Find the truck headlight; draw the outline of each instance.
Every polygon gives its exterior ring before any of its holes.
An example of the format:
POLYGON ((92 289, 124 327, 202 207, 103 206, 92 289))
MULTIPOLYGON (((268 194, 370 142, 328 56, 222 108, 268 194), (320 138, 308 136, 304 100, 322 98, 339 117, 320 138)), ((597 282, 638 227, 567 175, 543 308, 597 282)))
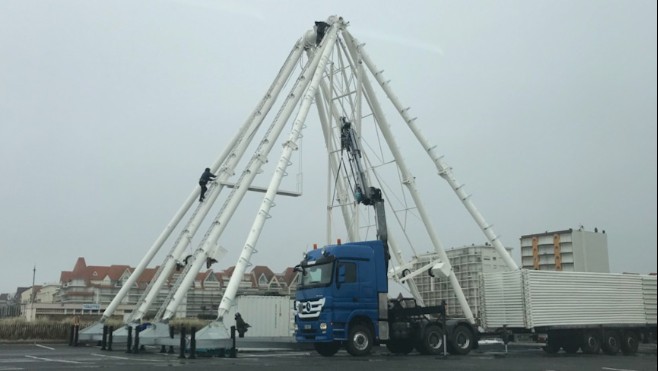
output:
POLYGON ((325 323, 320 323, 319 328, 321 329, 319 330, 326 331, 327 327, 327 324, 325 323))

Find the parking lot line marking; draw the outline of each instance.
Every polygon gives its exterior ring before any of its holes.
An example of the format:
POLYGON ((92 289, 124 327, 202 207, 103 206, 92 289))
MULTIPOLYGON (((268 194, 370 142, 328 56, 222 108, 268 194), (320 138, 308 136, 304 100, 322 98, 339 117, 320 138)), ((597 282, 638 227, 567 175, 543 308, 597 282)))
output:
POLYGON ((127 357, 113 356, 105 355, 103 354, 91 353, 92 356, 102 357, 104 358, 108 358, 117 359, 126 360, 131 359, 127 357))
POLYGON ((240 357, 247 358, 247 357, 251 358, 268 357, 279 357, 300 356, 310 356, 311 353, 292 352, 288 352, 286 353, 278 353, 258 354, 242 353, 241 355, 239 352, 238 357, 240 357))
POLYGON ((82 364, 83 362, 74 361, 64 360, 53 359, 47 358, 39 357, 28 355, 27 355, 24 357, 31 358, 36 360, 40 360, 50 362, 72 363, 75 364, 82 364))
POLYGON ((602 370, 615 371, 637 371, 639 370, 627 369, 612 368, 606 367, 602 367, 602 370))
POLYGON ((131 360, 141 362, 161 362, 161 360, 153 359, 145 359, 133 358, 127 357, 113 356, 103 354, 93 353, 89 353, 93 356, 105 358, 117 359, 124 360, 131 360))
POLYGON ((55 350, 55 348, 49 347, 43 345, 37 344, 35 343, 34 345, 38 347, 50 350, 55 350))

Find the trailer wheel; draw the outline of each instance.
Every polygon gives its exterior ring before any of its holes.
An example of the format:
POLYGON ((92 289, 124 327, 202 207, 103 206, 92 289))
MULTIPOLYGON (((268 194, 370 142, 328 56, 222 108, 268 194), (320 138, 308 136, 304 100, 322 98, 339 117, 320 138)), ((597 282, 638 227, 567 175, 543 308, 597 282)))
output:
POLYGON ((626 355, 631 355, 636 353, 639 347, 639 343, 637 335, 632 331, 627 331, 622 335, 620 347, 623 354, 626 355))
POLYGON ((317 352, 321 355, 327 357, 329 357, 335 355, 338 351, 340 347, 340 343, 338 342, 320 342, 318 343, 314 343, 314 347, 317 352))
POLYGON ((449 345, 448 350, 451 354, 460 355, 465 355, 469 353, 472 347, 473 343, 473 335, 471 331, 463 325, 458 325, 454 330, 452 334, 451 341, 447 344, 449 345))
POLYGON ((438 355, 443 353, 444 341, 444 332, 439 326, 435 325, 431 325, 426 327, 419 341, 418 347, 417 347, 420 353, 426 355, 438 355))
POLYGON ((585 331, 583 335, 581 347, 582 351, 587 354, 595 354, 599 352, 601 347, 601 341, 596 331, 585 331))
POLYGON ((349 353, 354 356, 364 356, 369 355, 372 349, 373 345, 373 336, 369 328, 361 324, 357 324, 352 327, 350 331, 349 336, 347 343, 346 348, 349 353))
POLYGON ((603 336, 603 340, 601 346, 603 352, 609 355, 614 355, 619 352, 621 344, 620 338, 617 332, 611 331, 606 331, 603 336))
POLYGON ((401 354, 405 355, 410 353, 413 349, 413 345, 410 341, 400 340, 390 340, 386 345, 387 348, 391 353, 396 354, 401 354))

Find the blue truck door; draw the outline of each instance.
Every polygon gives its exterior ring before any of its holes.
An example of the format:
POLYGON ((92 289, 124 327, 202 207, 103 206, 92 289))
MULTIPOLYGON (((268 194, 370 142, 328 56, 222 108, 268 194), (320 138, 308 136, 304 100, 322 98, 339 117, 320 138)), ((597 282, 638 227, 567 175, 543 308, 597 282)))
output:
POLYGON ((350 317, 352 312, 361 308, 360 297, 361 296, 358 275, 357 263, 353 261, 349 261, 341 260, 336 265, 335 280, 336 284, 333 287, 333 297, 335 313, 335 318, 333 319, 337 333, 335 335, 342 338, 347 336, 347 334, 343 334, 347 325, 347 321, 350 317))

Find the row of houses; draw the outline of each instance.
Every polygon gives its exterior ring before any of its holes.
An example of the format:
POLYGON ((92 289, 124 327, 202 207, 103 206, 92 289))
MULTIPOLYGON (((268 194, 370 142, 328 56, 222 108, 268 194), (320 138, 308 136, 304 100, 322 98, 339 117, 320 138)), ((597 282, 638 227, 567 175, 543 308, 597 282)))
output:
MULTIPOLYGON (((114 298, 135 269, 126 265, 88 266, 84 258, 79 256, 72 271, 62 271, 59 282, 55 284, 26 288, 20 292, 20 302, 23 307, 22 311, 28 319, 38 317, 77 314, 100 314, 114 298)), ((521 237, 522 267, 528 269, 595 271, 609 272, 608 260, 607 235, 603 233, 585 231, 581 228, 529 235, 521 237)), ((474 315, 479 312, 479 276, 484 273, 507 270, 507 266, 490 244, 465 246, 448 250, 447 256, 474 315)), ((176 313, 177 317, 213 317, 235 267, 220 271, 207 270, 198 274, 176 313)), ((255 266, 242 276, 237 295, 270 295, 293 296, 300 276, 291 268, 287 268, 281 273, 274 273, 268 266, 255 266)), ((449 280, 422 274, 416 278, 416 283, 424 302, 429 305, 435 305, 446 299, 449 315, 459 316, 463 314, 449 280)), ((146 269, 137 279, 129 293, 120 304, 114 314, 124 315, 132 311, 157 273, 159 267, 146 269)), ((167 279, 146 316, 153 316, 166 300, 181 272, 173 271, 167 279)), ((414 257, 414 267, 419 268, 439 258, 435 252, 414 257)), ((510 254, 512 248, 506 248, 510 254)))
MULTIPOLYGON (((13 301, 21 305, 23 315, 29 319, 46 316, 51 317, 78 315, 94 315, 101 314, 114 298, 136 269, 127 265, 112 265, 108 266, 88 265, 84 257, 79 257, 71 271, 62 271, 58 283, 19 289, 13 301)), ((176 313, 177 317, 199 317, 215 315, 225 289, 233 273, 235 266, 221 271, 210 269, 198 273, 183 302, 176 313)), ((266 266, 255 266, 248 272, 243 274, 238 290, 238 295, 272 295, 287 296, 294 295, 299 273, 287 267, 282 273, 276 273, 266 266)), ((131 312, 157 274, 159 267, 145 269, 134 283, 132 288, 120 304, 114 314, 120 316, 131 312)), ((174 270, 166 280, 149 311, 146 317, 154 315, 163 304, 182 271, 174 270)))

